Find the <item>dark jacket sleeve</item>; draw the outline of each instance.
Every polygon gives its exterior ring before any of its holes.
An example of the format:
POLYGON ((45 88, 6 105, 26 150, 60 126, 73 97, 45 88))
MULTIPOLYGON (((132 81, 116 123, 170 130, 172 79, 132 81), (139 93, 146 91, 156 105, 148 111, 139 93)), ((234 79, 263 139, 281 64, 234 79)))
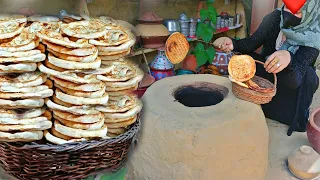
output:
POLYGON ((276 19, 278 19, 279 14, 278 10, 276 10, 264 17, 262 22, 259 27, 250 37, 239 40, 233 40, 233 42, 234 50, 243 54, 247 54, 253 52, 263 45, 265 41, 266 41, 268 37, 268 32, 269 34, 274 25, 275 26, 279 26, 280 25, 275 23, 277 23, 276 19))
POLYGON ((319 55, 319 50, 311 47, 301 46, 295 54, 291 54, 291 61, 289 65, 281 72, 278 75, 279 82, 290 88, 295 89, 299 87, 302 83, 304 79, 306 72, 310 66, 314 66, 314 64, 319 55))

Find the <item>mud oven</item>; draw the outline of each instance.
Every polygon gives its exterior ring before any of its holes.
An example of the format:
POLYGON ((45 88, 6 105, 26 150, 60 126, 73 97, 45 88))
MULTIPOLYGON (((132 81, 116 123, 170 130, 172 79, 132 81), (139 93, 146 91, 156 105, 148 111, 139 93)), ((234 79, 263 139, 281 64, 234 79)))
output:
POLYGON ((268 164, 268 147, 269 135, 265 118, 260 106, 237 99, 232 93, 231 84, 227 78, 209 75, 186 75, 167 78, 157 82, 148 89, 142 99, 146 105, 141 115, 142 127, 139 142, 132 155, 129 160, 128 167, 129 171, 128 178, 136 180, 150 179, 183 180, 206 180, 210 179, 219 180, 265 180, 268 164))

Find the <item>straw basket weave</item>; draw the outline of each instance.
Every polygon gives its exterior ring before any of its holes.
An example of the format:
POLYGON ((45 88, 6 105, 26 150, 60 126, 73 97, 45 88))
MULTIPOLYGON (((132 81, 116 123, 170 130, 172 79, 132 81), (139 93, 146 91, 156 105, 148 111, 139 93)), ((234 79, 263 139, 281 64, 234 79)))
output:
MULTIPOLYGON (((276 94, 277 87, 276 89, 277 81, 277 79, 276 74, 272 74, 274 75, 274 83, 272 83, 269 81, 265 79, 258 76, 254 76, 251 80, 258 84, 260 87, 269 88, 273 88, 273 92, 270 92, 264 93, 252 90, 253 89, 246 88, 237 84, 237 83, 232 82, 232 90, 234 95, 240 99, 251 102, 257 104, 262 105, 260 104, 265 104, 269 103, 276 94)), ((263 65, 265 63, 259 62, 261 61, 257 61, 255 62, 263 65)))
POLYGON ((44 180, 74 180, 83 179, 102 170, 111 172, 119 170, 127 160, 128 152, 132 143, 135 139, 140 127, 140 121, 138 117, 137 121, 129 127, 131 128, 127 132, 115 138, 108 139, 97 141, 90 141, 73 143, 61 145, 56 145, 45 143, 35 142, 28 144, 0 142, 0 164, 9 174, 19 179, 29 180, 33 179, 44 180))

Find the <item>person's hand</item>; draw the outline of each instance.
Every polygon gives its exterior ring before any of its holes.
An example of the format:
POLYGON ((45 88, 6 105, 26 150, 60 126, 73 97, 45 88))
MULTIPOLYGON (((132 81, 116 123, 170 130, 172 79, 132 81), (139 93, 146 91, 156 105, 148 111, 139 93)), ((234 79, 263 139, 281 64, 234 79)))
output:
POLYGON ((285 50, 280 50, 270 55, 265 63, 264 68, 265 68, 267 72, 272 73, 278 73, 280 72, 288 66, 291 60, 291 56, 289 52, 285 50))
POLYGON ((232 40, 230 38, 226 37, 221 37, 217 39, 216 39, 213 43, 214 46, 220 49, 225 52, 229 52, 233 50, 234 49, 232 40))

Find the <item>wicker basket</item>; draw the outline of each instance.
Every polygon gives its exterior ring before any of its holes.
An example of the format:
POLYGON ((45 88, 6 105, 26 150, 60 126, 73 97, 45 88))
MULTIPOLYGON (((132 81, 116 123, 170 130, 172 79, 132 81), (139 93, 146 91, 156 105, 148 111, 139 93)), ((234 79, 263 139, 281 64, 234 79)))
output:
POLYGON ((19 179, 23 179, 28 180, 32 179, 47 180, 68 180, 83 179, 92 174, 102 171, 108 171, 113 172, 118 170, 123 166, 127 159, 129 149, 140 129, 140 121, 138 117, 137 121, 129 127, 131 128, 127 132, 115 138, 107 139, 99 141, 92 141, 73 143, 62 145, 56 145, 45 143, 35 142, 27 144, 0 142, 0 164, 9 174, 19 179))
MULTIPOLYGON (((269 103, 276 94, 276 90, 277 80, 276 74, 272 74, 274 75, 274 83, 272 83, 269 81, 265 79, 258 76, 254 76, 252 80, 257 83, 260 87, 269 88, 273 88, 273 92, 264 93, 252 90, 239 85, 236 83, 232 82, 232 90, 234 95, 240 99, 251 102, 257 104, 262 105, 260 104, 265 104, 269 103)), ((257 61, 255 62, 263 65, 265 63, 259 62, 261 61, 257 61)))

